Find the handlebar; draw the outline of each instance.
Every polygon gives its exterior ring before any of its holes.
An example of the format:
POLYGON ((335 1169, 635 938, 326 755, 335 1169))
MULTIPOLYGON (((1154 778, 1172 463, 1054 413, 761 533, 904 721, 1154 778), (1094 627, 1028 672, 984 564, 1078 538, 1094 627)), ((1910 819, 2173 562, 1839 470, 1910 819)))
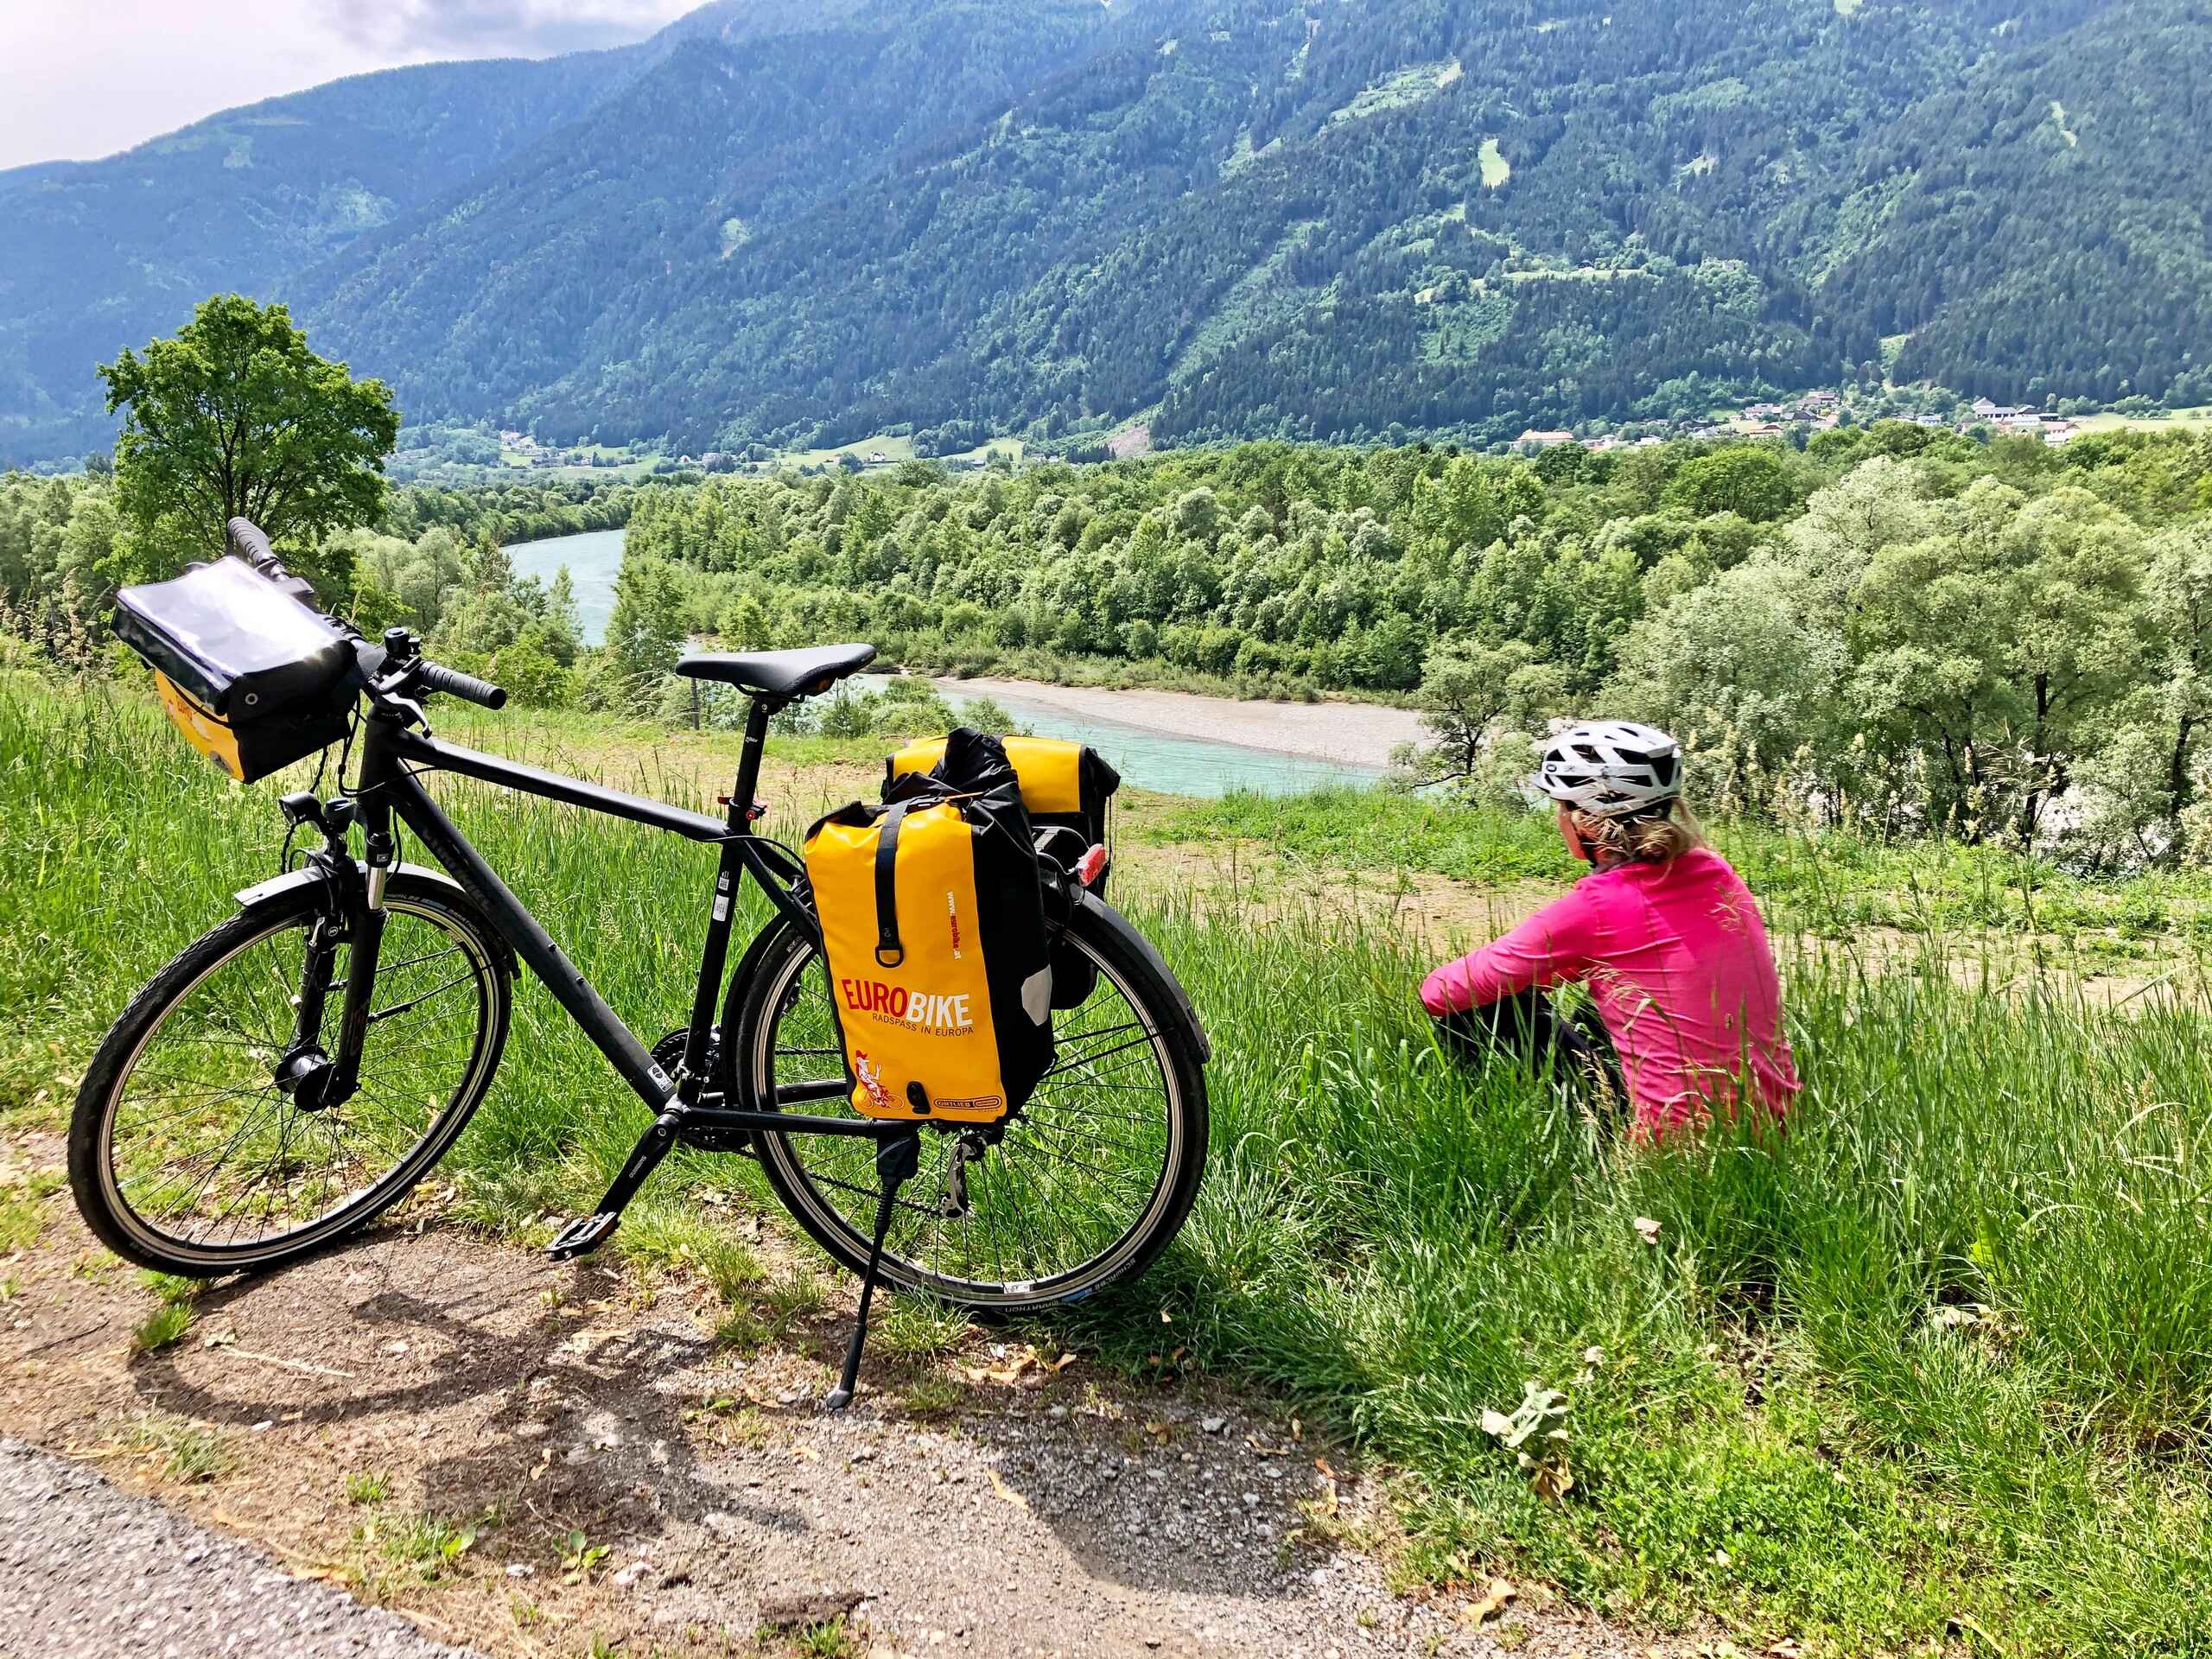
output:
POLYGON ((234 517, 226 521, 227 537, 232 546, 250 563, 257 567, 277 563, 276 556, 264 532, 245 517, 234 517))
POLYGON ((410 637, 401 635, 404 648, 390 647, 355 636, 353 647, 361 684, 372 694, 405 698, 429 693, 444 693, 493 710, 504 708, 508 696, 505 688, 450 668, 417 654, 410 637))
POLYGON ((504 707, 508 696, 504 688, 426 659, 417 659, 416 680, 422 690, 445 693, 495 711, 504 707))
POLYGON ((226 533, 229 543, 264 576, 289 594, 315 609, 316 603, 312 584, 292 573, 279 561, 264 531, 242 516, 227 520, 226 533))

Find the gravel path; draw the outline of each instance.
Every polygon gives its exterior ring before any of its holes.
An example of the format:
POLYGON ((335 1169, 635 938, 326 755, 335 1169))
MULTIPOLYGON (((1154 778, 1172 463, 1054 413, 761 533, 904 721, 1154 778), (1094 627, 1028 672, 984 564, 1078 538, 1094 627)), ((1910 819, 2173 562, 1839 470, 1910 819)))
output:
POLYGON ((453 1659, 469 1651, 429 1641, 402 1617, 360 1605, 331 1585, 291 1578, 260 1552, 178 1516, 150 1499, 125 1496, 94 1473, 11 1438, 0 1437, 0 1653, 59 1659, 64 1656, 157 1655, 165 1659, 237 1655, 264 1659, 453 1659))
MULTIPOLYGON (((0 1656, 118 1655, 132 1659, 452 1654, 391 1616, 417 1619, 433 1637, 512 1659, 573 1659, 609 1650, 657 1659, 793 1658, 805 1627, 844 1615, 852 1649, 876 1659, 1643 1659, 1691 1649, 1573 1615, 1533 1583, 1487 1618, 1467 1605, 1485 1579, 1405 1599, 1389 1583, 1391 1508, 1383 1482, 1272 1403, 1197 1377, 1137 1381, 1009 1330, 970 1330, 944 1355, 901 1358, 881 1332, 850 1412, 818 1410, 846 1338, 851 1287, 716 1190, 696 1197, 763 1258, 771 1290, 806 1291, 776 1339, 717 1339, 728 1310, 702 1274, 550 1262, 436 1225, 435 1189, 379 1233, 265 1278, 204 1290, 182 1339, 146 1354, 130 1343, 155 1294, 92 1249, 60 1187, 38 1202, 43 1236, 7 1262, 13 1293, 1 1307, 0 1472, 0 1656), (211 1455, 185 1472, 165 1463, 159 1433, 194 1435, 211 1455), (417 1547, 432 1522, 454 1546, 445 1554, 417 1547), (391 1611, 354 1610, 340 1583, 391 1611)), ((56 1168, 60 1141, 35 1132, 0 1142, 0 1173, 56 1168)))

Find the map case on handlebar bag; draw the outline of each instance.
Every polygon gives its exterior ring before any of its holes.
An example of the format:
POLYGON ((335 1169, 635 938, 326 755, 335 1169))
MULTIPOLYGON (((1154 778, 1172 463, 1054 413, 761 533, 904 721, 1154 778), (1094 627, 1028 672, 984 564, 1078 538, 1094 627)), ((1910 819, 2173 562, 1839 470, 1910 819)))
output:
POLYGON ((117 593, 114 627, 118 637, 152 667, 165 710, 194 747, 239 783, 253 782, 345 737, 354 696, 348 676, 353 662, 350 641, 340 628, 245 562, 226 556, 167 582, 127 587, 117 593))
MULTIPOLYGON (((1077 741, 1009 734, 1000 741, 1019 780, 1023 803, 1033 825, 1040 831, 1063 829, 1080 839, 1071 851, 1063 851, 1066 838, 1047 838, 1046 850, 1068 867, 1092 845, 1109 845, 1109 804, 1121 781, 1118 772, 1094 749, 1077 741)), ((912 785, 906 780, 925 777, 944 760, 950 737, 912 741, 887 758, 884 797, 893 800, 912 785)), ((1054 1007, 1065 1010, 1082 1006, 1096 988, 1097 969, 1086 956, 1069 944, 1053 950, 1054 1007)), ((1107 869, 1090 882, 1089 890, 1103 900, 1106 897, 1107 869)))
POLYGON ((850 1076, 853 1109, 870 1117, 996 1122, 1024 1104, 1052 1062, 1052 973, 1037 858, 1017 782, 997 740, 963 733, 923 786, 887 804, 852 804, 817 821, 804 841, 805 869, 826 951, 829 981, 850 1076))

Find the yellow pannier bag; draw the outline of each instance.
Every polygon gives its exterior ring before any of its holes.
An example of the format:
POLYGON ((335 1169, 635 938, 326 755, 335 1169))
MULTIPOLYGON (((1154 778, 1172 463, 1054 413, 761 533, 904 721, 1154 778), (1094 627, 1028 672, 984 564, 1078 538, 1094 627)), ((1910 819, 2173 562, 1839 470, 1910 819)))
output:
MULTIPOLYGON (((1114 768, 1091 747, 1073 741, 1007 734, 999 741, 1018 779, 1023 805, 1035 828, 1065 827, 1083 836, 1085 846, 1106 842, 1109 803, 1122 780, 1114 768)), ((885 794, 889 797, 903 777, 932 772, 944 758, 949 738, 913 741, 887 758, 885 794)))
MULTIPOLYGON (((1018 779, 1022 802, 1033 825, 1039 830, 1065 830, 1075 838, 1071 848, 1065 838, 1046 837, 1047 853, 1066 868, 1091 846, 1109 844, 1109 804, 1121 781, 1117 772, 1091 747, 1074 741, 1009 735, 998 740, 1018 779)), ((885 796, 893 798, 940 767, 949 747, 961 734, 950 737, 915 741, 887 757, 885 796)), ((1053 952, 1054 1007, 1065 1010, 1080 1007, 1091 996, 1097 982, 1097 969, 1077 948, 1062 944, 1053 952)), ((1103 868, 1087 886, 1102 900, 1106 898, 1107 870, 1103 868)))
POLYGON ((1000 789, 931 800, 849 805, 817 822, 804 844, 808 881, 823 936, 831 992, 853 1086, 851 1105, 867 1116, 995 1122, 1024 1104, 1052 1060, 1051 968, 1036 856, 1010 775, 1000 789))

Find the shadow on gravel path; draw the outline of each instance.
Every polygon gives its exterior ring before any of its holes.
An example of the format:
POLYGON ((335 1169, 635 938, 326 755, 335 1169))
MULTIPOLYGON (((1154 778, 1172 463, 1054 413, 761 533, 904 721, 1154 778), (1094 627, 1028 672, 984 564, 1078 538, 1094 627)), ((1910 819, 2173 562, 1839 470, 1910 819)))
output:
MULTIPOLYGON (((270 1549, 296 1574, 327 1578, 493 1654, 715 1654, 785 1650, 760 1628, 846 1611, 866 1638, 854 1652, 1095 1656, 1173 1654, 1331 1657, 1418 1653, 1643 1654, 1611 1630, 1560 1615, 1522 1614, 1468 1631, 1451 1605, 1397 1599, 1374 1559, 1330 1541, 1380 1510, 1379 1496, 1337 1455, 1295 1441, 1281 1412, 1194 1385, 1140 1385, 1088 1367, 1014 1369, 983 1332, 950 1359, 900 1363, 877 1352, 852 1411, 819 1414, 849 1308, 846 1287, 779 1341, 742 1354, 714 1342, 720 1305, 703 1286, 545 1260, 429 1224, 389 1229, 273 1277, 205 1292, 183 1338, 156 1354, 131 1357, 128 1337, 156 1302, 137 1275, 91 1245, 62 1192, 44 1199, 44 1237, 8 1265, 16 1289, 0 1316, 0 1410, 15 1433, 270 1549), (1334 1496, 1337 1526, 1317 1527, 1308 1508, 1334 1496), (206 1444, 181 1476, 172 1446, 206 1444)), ((32 1170, 60 1161, 56 1140, 19 1135, 9 1156, 32 1170)))

